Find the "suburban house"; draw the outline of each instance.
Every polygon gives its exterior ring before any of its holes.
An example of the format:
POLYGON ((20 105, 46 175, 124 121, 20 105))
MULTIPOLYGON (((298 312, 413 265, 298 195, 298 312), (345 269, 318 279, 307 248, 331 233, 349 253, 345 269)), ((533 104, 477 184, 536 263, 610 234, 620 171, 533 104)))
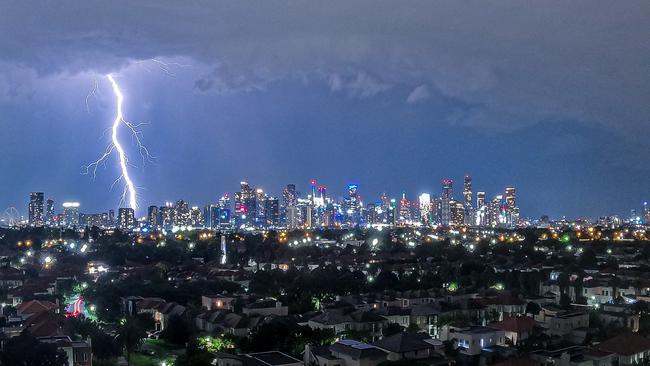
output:
POLYGON ((542 307, 542 310, 535 317, 535 318, 545 330, 547 335, 563 337, 570 335, 575 329, 582 328, 587 328, 589 325, 589 316, 587 312, 569 311, 548 306, 546 307, 542 307))
POLYGON ((73 341, 67 336, 61 336, 59 337, 55 337, 39 338, 39 341, 43 343, 53 344, 60 350, 64 352, 67 358, 67 366, 92 366, 92 356, 91 343, 90 339, 78 341, 73 341))
POLYGON ((596 347, 598 350, 615 354, 617 360, 619 365, 627 365, 640 364, 646 361, 650 358, 650 339, 642 336, 637 333, 630 332, 626 332, 600 343, 596 347))
POLYGON ((506 338, 504 330, 482 326, 473 326, 461 328, 450 326, 443 326, 440 335, 440 339, 444 341, 454 341, 462 354, 471 356, 480 355, 483 350, 492 347, 499 345, 505 345, 506 338))
POLYGON ((573 346, 554 350, 541 350, 535 351, 530 354, 531 359, 538 362, 543 365, 570 366, 610 366, 614 364, 615 356, 613 353, 599 350, 594 348, 590 348, 582 346, 573 346))
POLYGON ((345 339, 328 346, 313 347, 306 345, 304 353, 304 365, 331 366, 373 366, 387 360, 387 353, 384 351, 372 345, 365 343, 349 339, 345 339))
POLYGON ((237 298, 219 294, 214 295, 205 295, 201 296, 201 303, 202 307, 208 310, 234 310, 234 304, 237 298))
POLYGON ((380 340, 372 343, 372 345, 386 352, 388 361, 410 360, 421 360, 433 358, 441 358, 439 353, 435 351, 442 351, 442 341, 431 339, 426 333, 415 333, 402 332, 389 336, 385 336, 380 340))
POLYGON ((267 299, 261 299, 246 305, 243 307, 242 312, 247 315, 261 315, 266 316, 270 315, 283 316, 288 316, 288 307, 283 305, 281 302, 275 299, 269 298, 267 299))
POLYGON ((512 345, 516 345, 522 341, 526 340, 533 332, 536 323, 534 318, 526 316, 507 317, 501 321, 489 324, 490 327, 504 331, 507 339, 512 345))

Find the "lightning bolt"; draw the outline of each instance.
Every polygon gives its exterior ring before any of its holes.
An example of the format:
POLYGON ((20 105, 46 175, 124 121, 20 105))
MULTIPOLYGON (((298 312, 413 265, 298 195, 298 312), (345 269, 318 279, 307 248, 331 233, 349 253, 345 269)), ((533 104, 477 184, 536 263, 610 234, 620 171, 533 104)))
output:
POLYGON ((127 201, 130 208, 137 209, 137 189, 130 176, 129 171, 129 159, 119 139, 118 132, 120 126, 126 126, 131 133, 137 145, 143 160, 151 159, 149 152, 142 142, 140 137, 141 133, 137 130, 142 124, 135 125, 125 119, 123 113, 123 107, 124 97, 119 85, 111 74, 106 75, 106 76, 111 85, 116 98, 116 115, 111 128, 111 142, 107 147, 99 159, 84 167, 86 175, 92 173, 93 179, 96 175, 97 168, 101 165, 104 165, 107 159, 116 151, 119 159, 119 163, 121 174, 112 185, 124 180, 124 188, 121 199, 120 205, 127 201))

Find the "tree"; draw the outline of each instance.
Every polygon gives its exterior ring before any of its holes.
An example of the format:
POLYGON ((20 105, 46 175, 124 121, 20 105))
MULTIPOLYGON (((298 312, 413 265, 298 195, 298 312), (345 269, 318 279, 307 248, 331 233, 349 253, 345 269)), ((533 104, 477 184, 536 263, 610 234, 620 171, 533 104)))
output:
POLYGON ((146 336, 146 332, 141 328, 136 319, 129 317, 121 320, 117 335, 117 341, 126 352, 127 362, 130 366, 130 356, 132 352, 138 349, 143 342, 143 340, 146 336))
POLYGON ((193 334, 191 325, 183 318, 179 316, 171 316, 166 327, 163 331, 161 335, 162 338, 173 344, 182 345, 188 342, 190 337, 193 334))
POLYGON ((404 327, 396 323, 389 323, 388 325, 383 328, 382 332, 384 336, 389 336, 400 333, 404 330, 404 327))
POLYGON ((27 333, 24 333, 19 336, 11 338, 6 342, 3 352, 0 355, 0 364, 5 365, 38 366, 63 366, 67 365, 67 358, 65 354, 62 350, 57 350, 56 345, 41 343, 34 337, 27 333))

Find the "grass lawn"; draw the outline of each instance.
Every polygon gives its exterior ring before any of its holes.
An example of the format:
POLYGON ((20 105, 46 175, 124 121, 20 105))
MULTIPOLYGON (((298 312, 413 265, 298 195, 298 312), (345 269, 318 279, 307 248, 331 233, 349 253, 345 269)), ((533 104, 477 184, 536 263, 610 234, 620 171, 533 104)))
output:
POLYGON ((131 366, 159 366, 160 364, 160 360, 154 356, 150 356, 137 353, 133 353, 130 358, 130 362, 131 366))

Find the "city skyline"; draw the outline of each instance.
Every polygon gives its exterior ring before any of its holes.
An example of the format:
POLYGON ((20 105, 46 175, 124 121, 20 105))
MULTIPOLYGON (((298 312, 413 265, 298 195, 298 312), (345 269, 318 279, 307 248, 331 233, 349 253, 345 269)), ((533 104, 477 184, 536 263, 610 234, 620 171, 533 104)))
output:
POLYGON ((480 178, 489 195, 510 184, 523 191, 522 204, 532 218, 542 215, 576 217, 626 213, 650 197, 646 117, 648 88, 644 23, 648 9, 642 1, 626 6, 565 4, 556 9, 544 4, 531 10, 512 3, 472 6, 455 3, 417 7, 395 7, 386 2, 365 7, 361 2, 312 7, 295 4, 258 4, 253 11, 241 4, 214 7, 131 4, 131 16, 115 23, 122 6, 112 3, 90 8, 70 0, 41 13, 24 4, 1 5, 0 31, 16 41, 0 42, 0 121, 2 125, 0 169, 11 178, 3 180, 0 208, 20 207, 29 191, 47 191, 64 200, 78 200, 95 209, 119 203, 121 187, 110 189, 119 172, 115 155, 99 168, 96 178, 81 173, 103 151, 110 139, 103 133, 115 118, 115 97, 105 75, 113 74, 125 96, 125 116, 141 127, 141 137, 155 159, 141 163, 136 145, 121 131, 142 202, 156 202, 182 195, 197 203, 234 189, 241 178, 272 188, 291 182, 304 182, 315 176, 333 188, 355 180, 370 194, 431 191, 441 176, 462 177, 466 172, 480 178), (587 50, 599 50, 605 57, 584 57, 587 50), (69 19, 68 6, 86 15, 69 19), (392 29, 384 38, 375 29, 392 29), (521 19, 536 19, 530 25, 522 26, 521 19), (295 24, 289 29, 278 29, 277 24, 295 24), (181 35, 171 30, 185 28, 181 35), (574 22, 577 13, 584 21, 574 22))

